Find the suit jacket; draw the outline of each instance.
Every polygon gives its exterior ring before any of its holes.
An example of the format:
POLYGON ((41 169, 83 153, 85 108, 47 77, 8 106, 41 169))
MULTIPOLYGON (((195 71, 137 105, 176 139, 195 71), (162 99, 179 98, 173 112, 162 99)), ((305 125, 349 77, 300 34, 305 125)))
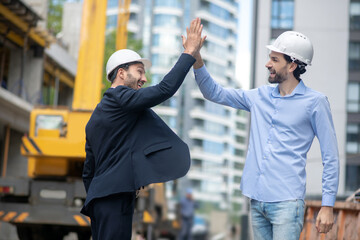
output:
POLYGON ((86 158, 83 171, 83 179, 87 195, 85 203, 81 211, 84 215, 89 215, 89 204, 93 199, 103 197, 122 192, 131 192, 151 183, 163 182, 176 179, 185 175, 190 168, 190 156, 188 146, 153 112, 150 108, 173 96, 180 86, 195 60, 191 55, 182 54, 176 64, 158 85, 137 90, 124 86, 119 86, 115 88, 109 88, 105 93, 102 100, 95 109, 86 127, 86 158))

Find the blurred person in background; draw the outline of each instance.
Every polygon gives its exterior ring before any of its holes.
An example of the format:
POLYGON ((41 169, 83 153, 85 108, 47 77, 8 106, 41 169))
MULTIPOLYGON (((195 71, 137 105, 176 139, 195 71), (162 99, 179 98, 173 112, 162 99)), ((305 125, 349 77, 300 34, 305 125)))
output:
POLYGON ((239 89, 224 88, 214 81, 208 72, 199 52, 196 57, 197 61, 193 66, 196 81, 204 97, 210 101, 251 112, 251 126, 248 150, 240 187, 243 194, 250 199, 250 207, 253 232, 256 240, 298 240, 303 227, 305 202, 306 182, 306 156, 316 135, 319 141, 322 155, 323 168, 322 183, 322 206, 316 218, 316 227, 319 233, 326 233, 330 231, 334 222, 333 209, 339 184, 339 160, 337 142, 329 102, 325 95, 306 86, 300 77, 306 70, 306 66, 311 64, 313 56, 313 46, 310 40, 303 34, 292 31, 287 31, 280 35, 273 44, 266 47, 270 50, 269 59, 265 66, 269 72, 268 82, 276 86, 268 85, 247 91, 239 89))
POLYGON ((196 206, 195 202, 193 198, 192 190, 193 189, 189 188, 186 191, 186 195, 181 199, 180 203, 181 223, 180 240, 190 240, 192 239, 191 235, 191 231, 194 223, 194 215, 196 206))

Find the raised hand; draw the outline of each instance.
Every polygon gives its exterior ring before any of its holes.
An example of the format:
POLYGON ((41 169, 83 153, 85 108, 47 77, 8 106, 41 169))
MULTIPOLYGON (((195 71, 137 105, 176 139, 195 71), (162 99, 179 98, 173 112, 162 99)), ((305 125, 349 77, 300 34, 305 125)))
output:
POLYGON ((201 37, 201 35, 203 27, 199 18, 195 18, 192 22, 191 21, 190 28, 186 28, 187 35, 187 39, 186 37, 182 35, 182 41, 184 49, 184 53, 187 53, 193 56, 194 56, 199 53, 200 50, 207 36, 201 37))

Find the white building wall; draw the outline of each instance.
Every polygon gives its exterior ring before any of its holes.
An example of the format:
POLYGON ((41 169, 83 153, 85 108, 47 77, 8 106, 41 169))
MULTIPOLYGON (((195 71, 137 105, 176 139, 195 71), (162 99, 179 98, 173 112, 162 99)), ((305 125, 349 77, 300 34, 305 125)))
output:
POLYGON ((82 10, 82 2, 66 2, 63 7, 62 30, 59 36, 63 42, 68 48, 69 54, 76 59, 78 58, 79 49, 81 24, 82 10))
MULTIPOLYGON (((313 65, 307 67, 307 72, 301 76, 307 86, 325 94, 328 98, 331 106, 335 128, 337 135, 340 159, 340 181, 338 195, 344 195, 345 175, 346 118, 346 93, 348 73, 347 69, 348 57, 348 18, 349 1, 323 0, 314 1, 312 0, 294 0, 294 26, 293 30, 301 32, 310 38, 314 46, 314 52, 313 65)), ((260 86, 267 83, 268 72, 264 65, 268 59, 268 51, 265 46, 270 43, 271 33, 271 0, 259 0, 256 57, 256 73, 255 86, 260 86)), ((308 155, 307 169, 307 195, 320 195, 322 191, 322 165, 320 147, 316 138, 308 155)))
MULTIPOLYGON (((344 194, 345 179, 346 133, 346 94, 348 74, 348 53, 349 5, 348 1, 322 0, 315 1, 309 0, 296 1, 295 8, 294 30, 305 33, 312 41, 314 46, 314 52, 313 65, 307 68, 308 72, 304 76, 304 82, 310 87, 323 93, 328 97, 331 107, 336 132, 337 136, 340 159, 340 182, 338 195, 344 194), (324 12, 324 6, 326 6, 326 10, 324 12)), ((307 173, 308 175, 307 188, 307 194, 317 194, 321 193, 321 176, 322 168, 320 147, 317 140, 314 143, 308 156, 307 173)))
POLYGON ((257 31, 256 52, 256 66, 255 64, 256 73, 255 86, 257 87, 262 85, 267 84, 268 70, 264 67, 268 59, 268 49, 264 46, 268 45, 271 38, 271 27, 270 23, 271 17, 271 0, 261 0, 258 7, 258 26, 256 30, 257 31))

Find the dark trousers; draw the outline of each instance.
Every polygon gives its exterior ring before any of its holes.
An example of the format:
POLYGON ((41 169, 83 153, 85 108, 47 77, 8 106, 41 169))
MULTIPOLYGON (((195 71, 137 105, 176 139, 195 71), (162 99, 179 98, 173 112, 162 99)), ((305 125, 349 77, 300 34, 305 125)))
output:
POLYGON ((93 201, 90 207, 91 228, 93 240, 130 240, 132 233, 132 221, 134 210, 135 192, 131 192, 127 193, 121 193, 93 200, 93 201))
POLYGON ((190 240, 192 239, 191 232, 193 224, 193 216, 189 217, 182 216, 181 227, 180 236, 180 240, 190 240))

